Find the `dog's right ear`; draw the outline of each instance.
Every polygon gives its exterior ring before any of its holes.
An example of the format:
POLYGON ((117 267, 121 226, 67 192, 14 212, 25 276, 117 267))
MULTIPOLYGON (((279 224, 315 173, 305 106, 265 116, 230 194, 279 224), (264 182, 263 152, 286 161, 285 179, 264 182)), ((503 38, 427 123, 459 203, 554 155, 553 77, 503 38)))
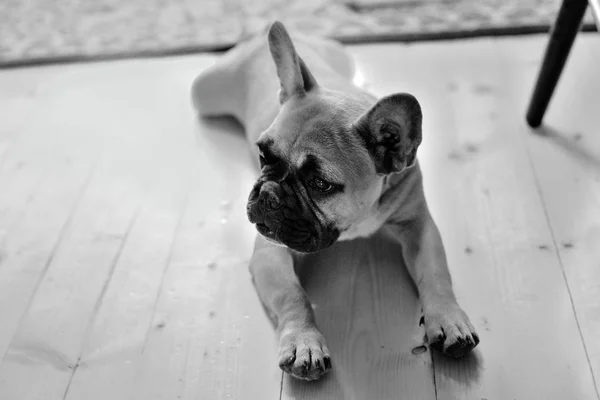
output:
POLYGON ((303 61, 298 55, 291 39, 284 25, 280 21, 275 21, 269 29, 268 36, 269 46, 277 71, 281 86, 280 95, 281 104, 294 95, 301 96, 313 89, 317 86, 317 82, 308 69, 303 61))

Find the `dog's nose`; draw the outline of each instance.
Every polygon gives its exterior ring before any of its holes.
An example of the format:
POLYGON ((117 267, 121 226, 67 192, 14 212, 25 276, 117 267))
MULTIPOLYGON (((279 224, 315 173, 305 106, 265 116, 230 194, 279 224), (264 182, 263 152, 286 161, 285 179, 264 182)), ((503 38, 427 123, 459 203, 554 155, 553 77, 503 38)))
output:
POLYGON ((271 211, 278 210, 282 205, 281 201, 277 195, 275 185, 264 184, 261 190, 261 199, 263 203, 264 207, 267 211, 271 211))
POLYGON ((273 193, 272 192, 268 192, 267 194, 266 203, 268 209, 272 211, 277 210, 282 207, 281 206, 281 202, 277 196, 273 193))

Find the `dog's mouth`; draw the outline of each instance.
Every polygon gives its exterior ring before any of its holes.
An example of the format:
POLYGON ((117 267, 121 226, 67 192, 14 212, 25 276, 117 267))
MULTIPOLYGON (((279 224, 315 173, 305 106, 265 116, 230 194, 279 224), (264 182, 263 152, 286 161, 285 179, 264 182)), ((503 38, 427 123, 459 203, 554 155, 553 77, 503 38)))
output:
POLYGON ((249 195, 247 207, 247 213, 249 221, 254 224, 259 234, 271 243, 286 246, 293 250, 304 253, 310 253, 318 251, 330 246, 339 238, 339 231, 330 226, 322 226, 314 215, 306 212, 295 197, 281 192, 281 188, 276 187, 276 183, 259 180, 249 195))
POLYGON ((339 232, 328 235, 327 240, 320 241, 313 237, 309 239, 300 241, 289 240, 284 231, 279 228, 275 229, 271 228, 265 223, 260 222, 254 224, 259 234, 269 242, 279 246, 283 246, 302 253, 311 253, 319 251, 332 246, 337 240, 339 236, 339 232))
POLYGON ((266 224, 262 223, 256 223, 255 225, 257 230, 261 236, 263 236, 267 241, 276 245, 287 247, 284 243, 277 239, 277 231, 275 231, 267 226, 266 224))
POLYGON ((256 227, 259 233, 264 236, 271 238, 273 238, 275 234, 275 232, 264 223, 256 223, 256 227))

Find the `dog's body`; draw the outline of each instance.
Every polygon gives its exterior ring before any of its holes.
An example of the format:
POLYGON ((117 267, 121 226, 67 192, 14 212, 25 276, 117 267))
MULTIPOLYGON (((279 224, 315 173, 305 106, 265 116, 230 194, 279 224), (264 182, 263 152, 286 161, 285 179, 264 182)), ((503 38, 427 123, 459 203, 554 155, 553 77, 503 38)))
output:
POLYGON ((422 302, 427 336, 430 344, 452 356, 461 356, 477 345, 478 338, 468 318, 456 302, 440 235, 429 213, 423 192, 421 172, 415 155, 421 140, 421 109, 415 98, 406 94, 392 95, 379 100, 350 83, 354 73, 352 61, 338 44, 328 40, 294 36, 295 47, 282 24, 276 23, 270 28, 268 37, 255 37, 237 46, 195 80, 192 90, 194 104, 202 116, 232 115, 244 125, 249 143, 259 154, 261 174, 249 198, 248 215, 259 231, 250 267, 258 295, 280 333, 279 364, 283 370, 300 379, 317 379, 330 368, 329 353, 323 337, 316 326, 313 310, 294 272, 294 257, 297 252, 315 252, 330 246, 337 241, 371 235, 386 224, 398 240, 398 248, 416 285, 422 302))

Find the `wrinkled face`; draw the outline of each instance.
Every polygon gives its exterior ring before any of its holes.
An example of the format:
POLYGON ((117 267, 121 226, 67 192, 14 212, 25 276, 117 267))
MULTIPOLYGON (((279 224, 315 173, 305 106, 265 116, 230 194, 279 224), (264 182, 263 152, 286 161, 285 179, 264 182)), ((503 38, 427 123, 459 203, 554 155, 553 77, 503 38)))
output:
POLYGON ((353 125, 360 113, 359 107, 331 92, 320 90, 300 98, 291 99, 283 104, 275 121, 258 139, 257 148, 260 159, 261 173, 249 196, 247 211, 249 220, 256 225, 258 232, 269 240, 301 252, 315 252, 331 246, 345 230, 349 229, 368 215, 380 194, 382 178, 376 173, 375 166, 364 143, 353 125))

